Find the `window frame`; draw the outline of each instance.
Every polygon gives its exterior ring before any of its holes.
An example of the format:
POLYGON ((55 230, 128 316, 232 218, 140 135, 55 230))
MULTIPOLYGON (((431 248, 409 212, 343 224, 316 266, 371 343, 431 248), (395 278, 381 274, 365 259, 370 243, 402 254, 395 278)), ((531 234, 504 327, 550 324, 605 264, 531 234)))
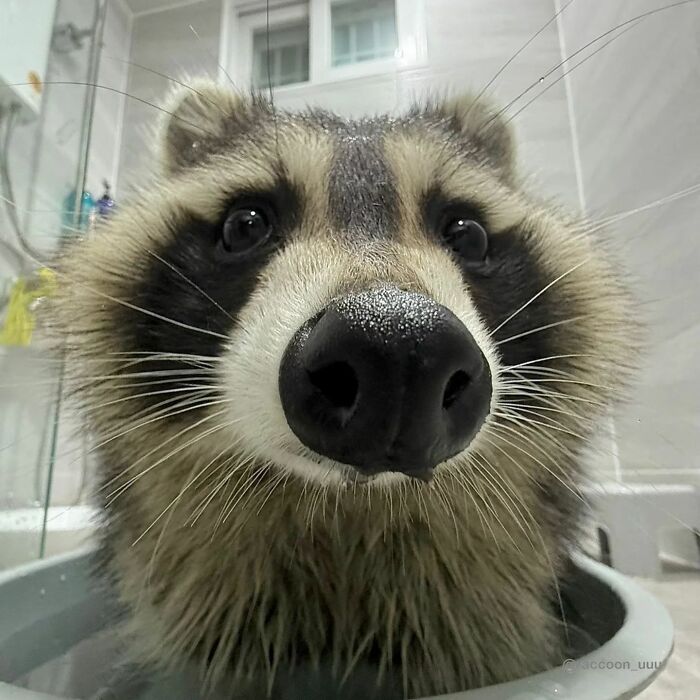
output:
MULTIPOLYGON (((273 87, 274 92, 290 93, 325 84, 394 73, 398 71, 427 66, 427 48, 425 0, 395 0, 395 11, 397 46, 396 55, 390 57, 363 61, 337 66, 332 65, 332 39, 331 0, 270 0, 270 29, 298 22, 306 17, 308 7, 309 37, 309 81, 273 87)), ((231 79, 239 89, 248 90, 253 84, 253 33, 266 26, 266 0, 223 0, 220 45, 220 80, 231 79)))
MULTIPOLYGON (((255 32, 267 28, 266 2, 238 2, 234 0, 224 0, 220 44, 220 78, 231 79, 240 90, 255 89, 253 72, 254 60, 253 49, 255 32)), ((310 7, 306 12, 304 2, 299 1, 282 6, 278 3, 270 2, 270 29, 282 28, 308 21, 309 25, 309 77, 307 81, 274 87, 274 91, 301 86, 307 86, 312 80, 311 59, 312 49, 310 7)))
MULTIPOLYGON (((271 27, 271 32, 283 32, 293 29, 301 29, 300 36, 306 31, 306 40, 304 44, 296 43, 290 43, 276 46, 274 41, 270 41, 270 51, 266 51, 266 45, 265 27, 252 30, 251 75, 251 84, 254 89, 265 89, 267 85, 267 78, 257 74, 257 68, 261 68, 265 64, 258 65, 256 60, 261 48, 267 56, 267 60, 273 59, 270 69, 270 77, 282 78, 288 75, 281 71, 277 75, 275 65, 282 62, 282 56, 285 48, 293 48, 296 53, 295 59, 299 59, 305 45, 306 49, 306 78, 302 78, 283 83, 273 84, 273 88, 283 87, 287 85, 297 85, 309 82, 309 68, 308 63, 310 52, 308 18, 297 23, 277 24, 271 27), (259 35, 262 40, 256 51, 256 42, 259 35), (261 83, 256 85, 259 77, 263 77, 261 83)), ((294 68, 295 78, 299 78, 303 65, 296 64, 294 68)))

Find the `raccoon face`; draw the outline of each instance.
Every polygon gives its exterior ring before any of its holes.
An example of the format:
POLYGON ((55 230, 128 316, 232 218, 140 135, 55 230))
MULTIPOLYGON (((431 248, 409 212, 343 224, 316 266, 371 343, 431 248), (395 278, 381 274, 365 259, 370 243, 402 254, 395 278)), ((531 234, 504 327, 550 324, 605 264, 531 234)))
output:
MULTIPOLYGON (((64 261, 73 283, 69 307, 82 308, 91 336, 81 337, 81 319, 67 322, 76 348, 94 356, 99 350, 148 355, 153 376, 139 387, 141 410, 160 407, 166 390, 200 398, 165 418, 174 436, 215 415, 220 427, 195 441, 198 456, 237 453, 240 463, 255 463, 318 483, 388 483, 461 469, 470 454, 493 452, 500 436, 505 451, 510 429, 530 428, 536 444, 524 453, 564 448, 587 428, 565 414, 581 415, 581 405, 603 407, 614 390, 627 336, 627 301, 606 256, 575 223, 520 192, 509 130, 492 109, 466 99, 419 107, 400 118, 375 118, 350 122, 324 112, 284 114, 255 98, 245 99, 209 84, 177 97, 163 137, 163 176, 155 189, 119 216, 109 229, 64 261), (204 379, 192 369, 199 361, 211 369, 204 379), (532 392, 534 380, 553 382, 532 392), (156 377, 166 375, 170 384, 163 390, 156 377)), ((96 422, 110 429, 133 411, 134 403, 98 410, 96 422)), ((93 393, 104 403, 104 385, 133 400, 135 389, 113 378, 93 393)), ((151 441, 154 435, 137 430, 132 441, 151 441)))

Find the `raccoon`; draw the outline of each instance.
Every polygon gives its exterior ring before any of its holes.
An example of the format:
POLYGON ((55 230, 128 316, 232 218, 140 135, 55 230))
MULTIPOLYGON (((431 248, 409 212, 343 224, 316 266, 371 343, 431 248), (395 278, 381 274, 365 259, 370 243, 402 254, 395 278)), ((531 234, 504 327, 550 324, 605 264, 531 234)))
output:
POLYGON ((100 453, 101 573, 111 580, 128 612, 122 629, 132 659, 159 669, 195 666, 203 688, 264 687, 264 694, 281 697, 280 678, 325 667, 341 689, 356 669, 369 669, 373 687, 397 688, 400 698, 447 693, 515 679, 556 665, 565 650, 565 628, 557 609, 559 581, 565 577, 581 511, 582 454, 600 420, 620 393, 634 364, 633 308, 617 263, 581 222, 528 193, 517 171, 514 138, 498 110, 470 96, 427 101, 400 115, 347 120, 326 111, 282 112, 261 97, 238 94, 214 83, 200 82, 174 96, 159 144, 160 176, 95 235, 64 251, 57 266, 62 280, 53 311, 70 382, 79 394, 100 453))

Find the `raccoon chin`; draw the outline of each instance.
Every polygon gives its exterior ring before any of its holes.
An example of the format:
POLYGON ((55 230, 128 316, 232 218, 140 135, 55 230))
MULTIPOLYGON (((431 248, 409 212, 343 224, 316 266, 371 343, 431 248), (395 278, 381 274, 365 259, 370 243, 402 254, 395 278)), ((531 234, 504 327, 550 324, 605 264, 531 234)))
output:
POLYGON ((291 448, 281 448, 276 450, 276 455, 273 461, 278 467, 306 481, 324 487, 334 486, 341 489, 363 487, 367 488, 374 487, 384 488, 409 483, 419 483, 429 481, 429 475, 425 479, 407 475, 400 472, 384 471, 373 474, 366 474, 359 471, 353 466, 334 461, 305 449, 303 453, 295 451, 291 448))

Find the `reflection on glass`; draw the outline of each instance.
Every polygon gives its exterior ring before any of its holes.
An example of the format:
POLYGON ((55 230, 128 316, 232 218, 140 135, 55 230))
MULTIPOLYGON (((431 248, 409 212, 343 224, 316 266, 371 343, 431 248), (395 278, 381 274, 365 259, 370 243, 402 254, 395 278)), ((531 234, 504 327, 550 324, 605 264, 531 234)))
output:
POLYGON ((395 10, 395 0, 352 0, 348 2, 336 3, 332 6, 332 65, 338 66, 390 57, 394 54, 397 46, 395 10))

